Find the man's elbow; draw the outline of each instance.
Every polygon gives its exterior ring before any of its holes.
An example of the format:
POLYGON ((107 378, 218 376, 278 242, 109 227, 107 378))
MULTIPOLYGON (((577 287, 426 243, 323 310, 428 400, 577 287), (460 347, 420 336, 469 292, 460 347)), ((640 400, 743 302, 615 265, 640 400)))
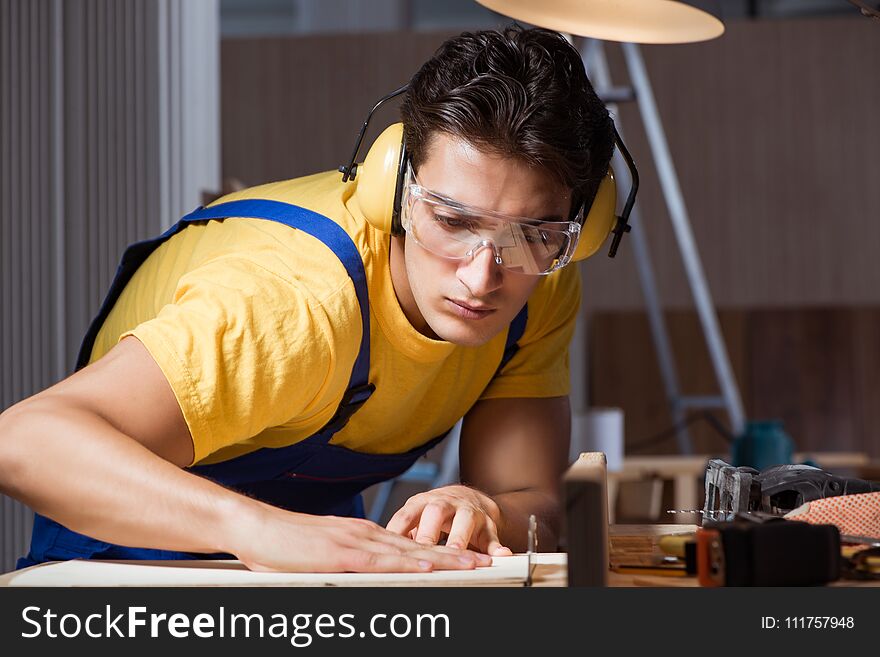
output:
POLYGON ((21 455, 22 448, 20 436, 23 424, 27 422, 28 411, 26 402, 20 402, 0 413, 0 493, 13 495, 14 482, 20 481, 23 467, 21 455))
POLYGON ((37 442, 28 438, 33 436, 41 417, 51 412, 51 403, 44 399, 32 397, 21 401, 0 413, 0 493, 15 497, 20 497, 24 484, 31 475, 28 474, 31 465, 39 458, 38 454, 32 453, 37 442))

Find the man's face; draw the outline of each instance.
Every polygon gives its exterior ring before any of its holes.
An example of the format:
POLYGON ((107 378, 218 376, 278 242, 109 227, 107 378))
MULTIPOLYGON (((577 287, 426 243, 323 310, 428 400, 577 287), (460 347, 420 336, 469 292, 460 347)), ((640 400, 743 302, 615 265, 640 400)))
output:
MULTIPOLYGON (((457 260, 444 258, 424 249, 408 233, 403 237, 393 238, 391 250, 391 275, 398 301, 413 327, 427 337, 466 346, 481 346, 507 327, 526 302, 541 277, 510 271, 496 264, 492 247, 479 248, 473 256, 457 260)), ((469 143, 439 132, 432 138, 425 158, 417 172, 419 184, 434 193, 468 206, 526 218, 567 220, 570 204, 570 192, 545 172, 514 159, 481 151, 469 143)))

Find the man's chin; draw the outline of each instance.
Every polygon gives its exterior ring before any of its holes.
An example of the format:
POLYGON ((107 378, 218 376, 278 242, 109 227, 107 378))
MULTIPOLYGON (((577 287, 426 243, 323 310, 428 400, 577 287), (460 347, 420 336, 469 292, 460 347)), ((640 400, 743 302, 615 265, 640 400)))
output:
POLYGON ((475 322, 444 317, 435 322, 431 322, 431 328, 439 339, 459 346, 470 347, 479 347, 485 345, 501 331, 502 327, 477 326, 475 322))

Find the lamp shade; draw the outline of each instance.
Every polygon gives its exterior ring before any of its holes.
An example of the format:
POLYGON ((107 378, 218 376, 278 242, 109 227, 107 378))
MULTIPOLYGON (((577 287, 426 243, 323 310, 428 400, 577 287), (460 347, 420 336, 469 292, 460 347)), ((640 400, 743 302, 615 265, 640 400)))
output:
POLYGON ((537 26, 561 32, 604 40, 650 44, 663 44, 697 42, 715 38, 724 33, 724 24, 709 13, 683 3, 670 0, 476 0, 479 4, 508 17, 537 26))

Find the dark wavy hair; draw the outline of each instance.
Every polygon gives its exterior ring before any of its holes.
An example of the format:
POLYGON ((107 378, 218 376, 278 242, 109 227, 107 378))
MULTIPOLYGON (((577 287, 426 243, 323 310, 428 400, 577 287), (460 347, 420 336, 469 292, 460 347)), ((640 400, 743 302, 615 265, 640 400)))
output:
POLYGON ((439 132, 463 139, 489 152, 512 157, 542 168, 573 191, 572 214, 584 203, 591 203, 599 184, 607 171, 614 146, 613 121, 588 79, 579 53, 561 34, 543 29, 527 29, 512 25, 502 31, 490 30, 462 34, 446 41, 413 77, 401 107, 407 146, 416 170, 424 159, 432 137, 439 132))

